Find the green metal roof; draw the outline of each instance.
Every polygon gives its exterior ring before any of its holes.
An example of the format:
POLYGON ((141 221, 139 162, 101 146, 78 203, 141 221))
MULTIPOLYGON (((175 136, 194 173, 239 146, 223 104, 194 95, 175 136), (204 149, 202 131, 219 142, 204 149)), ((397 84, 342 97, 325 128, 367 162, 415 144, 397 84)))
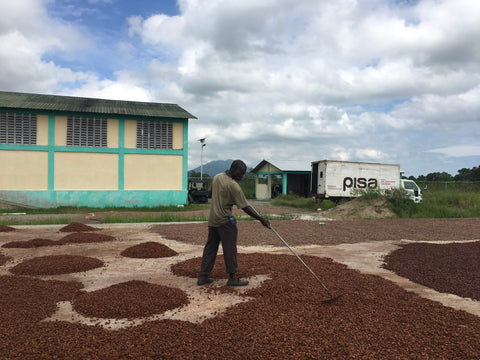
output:
POLYGON ((32 110, 50 112, 64 112, 82 114, 91 114, 114 115, 149 117, 195 119, 197 118, 176 104, 153 103, 145 102, 111 100, 52 95, 48 95, 8 92, 0 91, 0 110, 21 110, 25 111, 32 110))

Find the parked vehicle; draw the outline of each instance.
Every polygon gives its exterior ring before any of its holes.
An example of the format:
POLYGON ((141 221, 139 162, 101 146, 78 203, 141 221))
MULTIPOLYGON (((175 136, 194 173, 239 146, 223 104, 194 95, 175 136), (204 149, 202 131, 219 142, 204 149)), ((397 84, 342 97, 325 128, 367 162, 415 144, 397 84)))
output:
POLYGON ((208 185, 206 181, 202 180, 191 180, 188 184, 188 199, 189 203, 207 203, 208 201, 208 185))
POLYGON ((362 190, 373 189, 379 189, 384 191, 396 189, 404 189, 412 200, 417 203, 422 202, 422 196, 421 191, 417 184, 411 180, 401 178, 400 165, 396 164, 388 164, 361 162, 353 162, 329 160, 318 161, 312 162, 312 171, 311 175, 312 193, 317 199, 329 199, 335 201, 347 198, 352 198, 360 196, 358 189, 362 190))
POLYGON ((408 193, 410 198, 416 203, 418 203, 422 202, 422 193, 420 188, 413 180, 405 179, 401 179, 400 186, 403 189, 408 193))

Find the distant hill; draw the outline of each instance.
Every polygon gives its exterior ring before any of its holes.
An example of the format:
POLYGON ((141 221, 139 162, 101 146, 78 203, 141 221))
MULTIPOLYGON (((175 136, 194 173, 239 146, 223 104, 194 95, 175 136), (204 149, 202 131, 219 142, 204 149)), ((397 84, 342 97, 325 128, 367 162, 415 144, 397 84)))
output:
MULTIPOLYGON (((212 177, 213 177, 219 173, 223 172, 229 169, 233 161, 234 160, 231 159, 227 160, 222 160, 212 161, 208 163, 203 165, 203 175, 208 175, 212 177)), ((193 170, 198 173, 200 173, 201 169, 199 165, 199 167, 192 169, 189 172, 189 176, 193 170)))

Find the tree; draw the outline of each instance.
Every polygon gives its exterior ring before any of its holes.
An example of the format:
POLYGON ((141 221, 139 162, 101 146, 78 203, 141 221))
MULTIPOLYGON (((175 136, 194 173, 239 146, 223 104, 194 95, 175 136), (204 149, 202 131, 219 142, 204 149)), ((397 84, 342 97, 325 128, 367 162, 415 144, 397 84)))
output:
POLYGON ((198 178, 196 177, 200 178, 201 175, 200 172, 196 172, 195 170, 191 170, 188 174, 189 177, 194 178, 198 178))
POLYGON ((449 174, 445 172, 437 172, 433 173, 429 173, 426 177, 426 180, 429 181, 452 181, 453 179, 453 177, 449 174))
POLYGON ((458 169, 458 174, 453 178, 457 181, 466 181, 470 179, 472 170, 467 168, 463 168, 459 170, 458 169))
POLYGON ((463 168, 459 170, 457 175, 455 175, 454 179, 458 181, 480 181, 480 166, 476 167, 471 168, 473 169, 463 168))

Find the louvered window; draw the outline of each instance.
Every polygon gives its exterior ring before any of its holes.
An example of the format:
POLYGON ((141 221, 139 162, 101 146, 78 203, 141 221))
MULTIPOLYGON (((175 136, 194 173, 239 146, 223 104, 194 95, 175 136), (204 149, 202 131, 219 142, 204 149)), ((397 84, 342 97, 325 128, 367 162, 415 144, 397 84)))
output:
POLYGON ((67 146, 97 147, 107 147, 107 119, 101 118, 80 117, 76 116, 69 116, 67 119, 67 146))
POLYGON ((13 144, 36 145, 37 139, 37 114, 5 113, 0 113, 0 144, 13 144))
POLYGON ((169 122, 138 120, 137 123, 137 148, 156 149, 173 149, 173 124, 169 122))

